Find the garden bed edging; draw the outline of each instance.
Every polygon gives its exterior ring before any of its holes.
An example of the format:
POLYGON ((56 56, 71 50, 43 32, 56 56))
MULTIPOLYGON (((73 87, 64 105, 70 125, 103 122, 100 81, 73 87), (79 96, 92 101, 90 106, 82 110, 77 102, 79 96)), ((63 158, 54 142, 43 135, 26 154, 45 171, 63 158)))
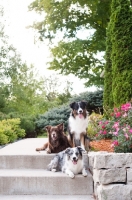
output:
POLYGON ((89 161, 89 166, 92 171, 93 175, 94 187, 94 193, 95 195, 97 200, 132 200, 132 153, 109 153, 104 151, 100 152, 90 152, 88 153, 89 161))

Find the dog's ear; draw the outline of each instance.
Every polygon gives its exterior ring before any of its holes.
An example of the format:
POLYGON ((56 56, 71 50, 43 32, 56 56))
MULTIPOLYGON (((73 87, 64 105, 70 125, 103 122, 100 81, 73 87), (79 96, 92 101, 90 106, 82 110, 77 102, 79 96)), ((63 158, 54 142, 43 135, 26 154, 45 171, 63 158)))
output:
POLYGON ((67 155, 69 153, 71 148, 70 147, 66 149, 65 152, 67 155))
POLYGON ((70 109, 71 107, 73 110, 75 103, 76 102, 72 102, 70 105, 70 109))
POLYGON ((83 100, 84 101, 80 101, 86 106, 88 105, 88 102, 87 102, 83 100))
POLYGON ((81 156, 82 156, 82 152, 85 152, 85 150, 80 147, 82 146, 77 146, 77 148, 81 156))
POLYGON ((64 131, 64 124, 62 123, 58 125, 57 124, 58 129, 62 132, 64 131))
POLYGON ((50 125, 46 126, 44 128, 48 133, 50 131, 51 127, 50 125))

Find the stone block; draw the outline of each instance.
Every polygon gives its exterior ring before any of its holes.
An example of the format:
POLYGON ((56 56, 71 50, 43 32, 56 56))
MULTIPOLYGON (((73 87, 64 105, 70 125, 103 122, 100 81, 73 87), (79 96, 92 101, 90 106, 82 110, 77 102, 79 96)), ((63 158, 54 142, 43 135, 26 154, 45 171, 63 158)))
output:
POLYGON ((92 169, 94 165, 94 162, 95 156, 103 154, 107 154, 107 152, 105 151, 101 151, 97 152, 90 152, 88 153, 89 161, 89 165, 92 169))
POLYGON ((127 171, 127 184, 132 185, 132 168, 128 168, 127 171))
POLYGON ((97 182, 94 182, 94 194, 96 198, 97 196, 97 188, 101 185, 97 182))
POLYGON ((116 182, 125 183, 126 181, 126 169, 124 168, 117 168, 115 169, 94 169, 93 172, 93 178, 94 182, 98 182, 100 184, 108 184, 116 182))
POLYGON ((98 200, 131 200, 132 198, 132 185, 116 184, 110 184, 108 185, 101 185, 97 187, 97 194, 98 200))
POLYGON ((103 168, 107 169, 112 168, 130 167, 132 167, 132 154, 130 153, 101 153, 103 154, 98 154, 94 155, 94 161, 93 168, 95 169, 99 169, 103 168))

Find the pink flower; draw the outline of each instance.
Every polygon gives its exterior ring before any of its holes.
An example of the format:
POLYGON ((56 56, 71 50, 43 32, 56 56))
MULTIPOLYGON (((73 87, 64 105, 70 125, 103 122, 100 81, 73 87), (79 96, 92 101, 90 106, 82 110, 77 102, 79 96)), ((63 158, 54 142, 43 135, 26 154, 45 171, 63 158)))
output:
POLYGON ((113 135, 117 136, 118 134, 118 132, 113 132, 113 135))
POLYGON ((104 135, 108 133, 107 132, 105 129, 103 132, 104 135))
POLYGON ((106 127, 103 125, 102 128, 103 129, 106 127))
POLYGON ((127 104, 123 104, 121 107, 121 110, 126 111, 130 110, 131 108, 131 103, 125 103, 127 104))
POLYGON ((114 148, 114 144, 111 144, 111 147, 114 148))
POLYGON ((115 122, 112 128, 113 128, 117 129, 119 125, 119 122, 115 122))
POLYGON ((132 133, 132 129, 130 129, 129 132, 132 133))
POLYGON ((117 132, 120 130, 117 126, 116 131, 117 132))
POLYGON ((108 124, 109 122, 110 121, 105 121, 105 124, 108 124))
POLYGON ((121 116, 126 117, 128 116, 126 112, 121 116))
POLYGON ((119 144, 117 140, 115 140, 112 142, 113 146, 118 146, 119 144))
POLYGON ((99 133, 100 134, 104 133, 100 130, 99 133))
POLYGON ((124 135, 126 138, 127 140, 129 137, 127 133, 126 132, 124 135))
POLYGON ((118 108, 114 108, 114 112, 118 112, 118 108))
POLYGON ((117 112, 116 114, 115 112, 115 115, 117 118, 121 116, 121 112, 117 112))

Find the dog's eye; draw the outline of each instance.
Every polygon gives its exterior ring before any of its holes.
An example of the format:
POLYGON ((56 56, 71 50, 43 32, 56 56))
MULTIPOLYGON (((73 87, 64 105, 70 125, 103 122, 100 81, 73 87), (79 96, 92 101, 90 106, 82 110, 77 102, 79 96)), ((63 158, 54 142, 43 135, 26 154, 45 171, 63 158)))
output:
POLYGON ((77 157, 79 153, 78 152, 74 153, 76 154, 77 157))
POLYGON ((70 157, 72 155, 74 154, 71 152, 69 152, 70 157))

